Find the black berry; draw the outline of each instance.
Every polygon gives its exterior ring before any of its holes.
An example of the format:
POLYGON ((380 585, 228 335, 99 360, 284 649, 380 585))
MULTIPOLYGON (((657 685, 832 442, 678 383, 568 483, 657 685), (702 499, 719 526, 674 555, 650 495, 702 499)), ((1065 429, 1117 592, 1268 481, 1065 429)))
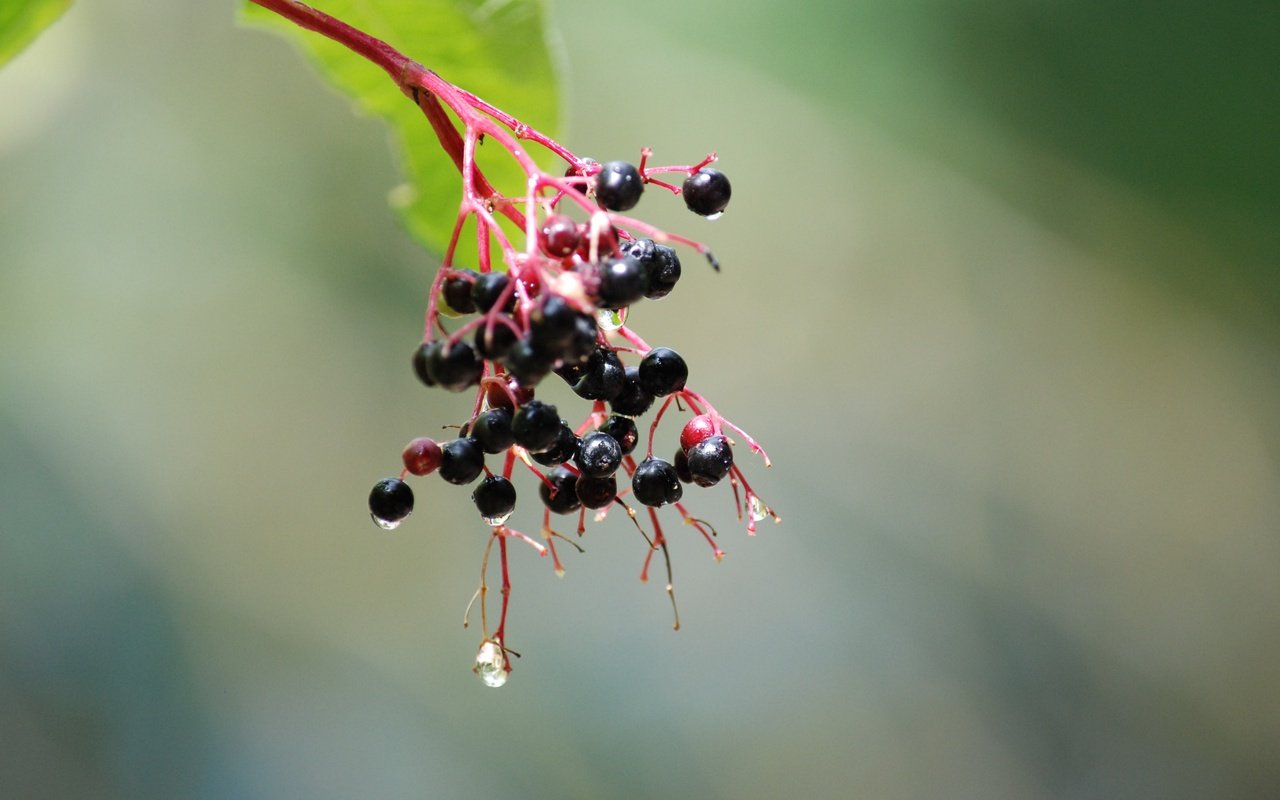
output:
POLYGON ((686 452, 682 449, 678 449, 675 454, 672 461, 673 466, 680 480, 684 483, 691 483, 695 480, 689 470, 688 459, 686 452))
POLYGON ((625 378, 622 390, 609 402, 614 413, 634 417, 645 413, 653 404, 654 396, 642 387, 639 377, 639 369, 633 365, 625 368, 625 378))
POLYGON ((477 309, 472 294, 472 289, 479 274, 472 270, 453 270, 444 281, 442 289, 442 295, 445 303, 448 308, 460 314, 472 313, 477 309))
POLYGON ((647 281, 643 268, 638 261, 628 256, 608 258, 599 265, 599 282, 596 294, 601 307, 616 310, 626 307, 643 298, 645 294, 647 281))
POLYGON ((483 412, 474 419, 469 431, 469 435, 476 440, 485 452, 491 454, 501 453, 509 448, 514 441, 512 430, 512 415, 509 410, 502 408, 492 408, 483 412))
POLYGON ((594 400, 609 400, 617 396, 622 390, 625 380, 625 370, 615 351, 610 348, 601 346, 595 349, 588 358, 586 363, 578 374, 578 379, 572 386, 574 393, 585 399, 594 400))
POLYGON ((579 440, 571 428, 562 422, 556 442, 546 449, 540 452, 531 454, 534 461, 544 466, 553 466, 561 464, 573 459, 578 450, 579 440))
POLYGON ((617 441, 622 450, 623 455, 630 454, 635 448, 638 442, 639 434, 635 421, 627 417, 615 414, 611 416, 599 427, 599 431, 607 434, 617 441))
POLYGON ((393 528, 413 511, 414 495, 408 484, 397 478, 387 478, 376 482, 369 496, 369 507, 372 518, 381 527, 388 529, 393 528))
POLYGON ((641 239, 627 243, 622 249, 623 254, 628 255, 637 260, 644 270, 646 281, 645 297, 652 299, 660 299, 670 293, 681 276, 681 263, 675 250, 667 246, 654 243, 651 239, 641 239))
POLYGON ((722 213, 730 201, 731 187, 727 177, 719 171, 711 168, 704 168, 686 178, 682 187, 682 193, 687 207, 695 213, 704 216, 709 216, 722 213))
POLYGON ((414 352, 412 358, 412 366, 415 374, 422 383, 430 387, 437 386, 436 381, 431 376, 427 365, 434 352, 440 348, 440 341, 421 344, 414 352))
POLYGON ((632 477, 632 489, 637 500, 645 505, 656 507, 677 502, 682 498, 683 488, 673 465, 661 459, 647 458, 636 467, 632 477))
POLYGON ((598 509, 606 507, 615 499, 617 492, 615 476, 611 475, 604 477, 592 477, 583 475, 578 477, 575 486, 575 491, 583 506, 590 509, 598 509))
POLYGON ((516 334, 512 328, 502 321, 508 318, 504 315, 490 326, 488 320, 483 321, 476 329, 474 337, 474 347, 476 351, 482 358, 492 360, 503 360, 517 340, 516 334))
POLYGON ((533 343, 548 352, 557 352, 563 350, 572 341, 580 314, 564 298, 556 295, 549 295, 540 302, 530 316, 530 337, 533 343))
POLYGON ((554 445, 559 437, 562 422, 555 406, 535 399, 528 402, 519 408, 513 418, 513 433, 516 442, 530 452, 542 451, 554 445))
POLYGON ((427 360, 426 366, 428 374, 440 386, 450 391, 459 392, 478 383, 483 372, 483 361, 477 357, 475 350, 466 342, 457 341, 450 343, 442 343, 440 347, 432 351, 427 360))
POLYGON ((620 464, 622 456, 621 445, 608 434, 597 431, 584 436, 580 442, 574 460, 582 475, 590 477, 605 477, 615 472, 620 464))
POLYGON ((638 169, 632 164, 622 161, 613 161, 604 164, 596 177, 596 197, 601 206, 607 210, 620 212, 630 210, 638 203, 644 188, 643 179, 638 169))
POLYGON ((487 476, 472 493, 472 499, 482 518, 491 524, 500 524, 514 510, 516 499, 516 490, 507 478, 498 476, 487 476))
POLYGON ((565 467, 559 467, 547 476, 548 481, 541 483, 539 491, 541 498, 548 509, 554 513, 561 514, 571 513, 582 507, 576 491, 577 474, 565 467))
POLYGON ((467 437, 460 437, 444 444, 441 448, 441 460, 437 472, 447 482, 458 485, 466 485, 475 480, 483 470, 484 462, 484 454, 482 448, 474 439, 467 437))
MULTIPOLYGON (((472 298, 477 309, 481 311, 489 311, 498 301, 509 285, 509 278, 506 273, 496 272, 480 273, 472 286, 472 298)), ((514 290, 509 296, 503 307, 508 312, 514 309, 516 300, 514 290)))
POLYGON ((733 464, 733 453, 727 438, 722 435, 713 435, 704 439, 688 450, 687 455, 688 467, 694 483, 700 486, 710 486, 719 482, 729 471, 733 464))
POLYGON ((580 314, 576 317, 573 332, 561 355, 565 364, 571 365, 583 363, 595 349, 598 338, 598 330, 594 317, 588 314, 580 314))
POLYGON ((527 387, 533 387, 550 373, 555 362, 555 356, 545 351, 532 342, 528 337, 523 337, 514 344, 506 355, 505 364, 508 373, 517 379, 520 384, 527 387))
POLYGON ((648 392, 656 396, 664 396, 683 389, 688 377, 688 368, 682 357, 675 351, 669 348, 659 347, 651 350, 642 360, 639 366, 639 380, 642 387, 648 392))

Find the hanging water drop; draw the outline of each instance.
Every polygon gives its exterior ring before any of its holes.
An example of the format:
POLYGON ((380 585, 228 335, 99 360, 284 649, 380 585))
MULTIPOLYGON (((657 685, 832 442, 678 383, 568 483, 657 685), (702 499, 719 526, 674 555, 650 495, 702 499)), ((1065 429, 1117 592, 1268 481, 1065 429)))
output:
POLYGON ((395 529, 400 525, 403 520, 392 520, 380 518, 372 513, 371 518, 381 529, 390 531, 395 529))
POLYGON ((600 329, 607 332, 615 331, 622 327, 624 323, 624 317, 620 311, 607 309, 601 309, 597 311, 597 324, 600 329))
POLYGON ((500 645, 491 640, 486 640, 482 645, 477 655, 475 665, 473 669, 487 686, 495 688, 500 687, 505 684, 508 678, 505 656, 500 645))
POLYGON ((749 509, 750 517, 753 522, 761 521, 772 515, 771 509, 760 500, 761 499, 754 494, 750 496, 749 509))
POLYGON ((706 216, 705 219, 709 221, 713 221, 718 219, 723 216, 724 211, 720 211, 706 216))
POLYGON ((497 527, 503 525, 512 515, 513 511, 508 511, 502 514, 494 516, 482 516, 481 518, 483 522, 492 527, 497 527))

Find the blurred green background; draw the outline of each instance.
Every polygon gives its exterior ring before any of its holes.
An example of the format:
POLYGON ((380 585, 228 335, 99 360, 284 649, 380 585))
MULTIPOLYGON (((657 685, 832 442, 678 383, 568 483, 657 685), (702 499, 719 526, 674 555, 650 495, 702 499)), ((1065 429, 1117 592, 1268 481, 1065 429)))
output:
MULTIPOLYGON (((556 1, 553 11, 566 56, 567 144, 597 158, 631 158, 643 144, 677 164, 717 149, 736 190, 730 213, 710 225, 653 196, 640 209, 652 220, 711 242, 726 268, 716 276, 690 256, 680 290, 632 316, 648 341, 682 350, 699 389, 769 446, 776 468, 747 473, 786 521, 747 539, 722 488, 693 499, 730 554, 718 565, 691 530, 677 528, 672 550, 685 629, 673 634, 660 582, 637 582, 644 544, 621 518, 593 528, 562 581, 526 549, 514 550, 510 645, 525 654, 505 689, 486 690, 469 670, 480 632, 460 626, 485 540, 465 491, 422 479, 417 513, 394 535, 374 530, 364 508, 369 485, 397 468, 401 444, 466 416, 467 399, 422 391, 407 368, 435 261, 403 234, 385 200, 398 178, 383 129, 322 83, 282 39, 233 26, 233 3, 82 2, 0 75, 0 794, 17 798, 541 797, 1207 798, 1280 796, 1280 316, 1280 101, 1276 86, 1280 15, 1274 3, 1066 3, 866 0, 842 3, 556 1)), ((528 501, 513 522, 537 529, 528 501)))

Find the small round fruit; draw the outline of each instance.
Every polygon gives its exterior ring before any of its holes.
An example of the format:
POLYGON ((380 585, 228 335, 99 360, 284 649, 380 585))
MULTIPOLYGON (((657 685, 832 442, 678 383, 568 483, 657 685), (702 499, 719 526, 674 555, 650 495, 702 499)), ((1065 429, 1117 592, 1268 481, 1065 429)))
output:
POLYGON ((630 454, 635 448, 638 442, 639 434, 636 424, 633 420, 627 417, 615 414, 611 416, 602 423, 598 430, 609 435, 617 441, 621 448, 623 455, 630 454))
POLYGON ((595 400, 609 400, 615 397, 621 392, 625 382, 625 370, 616 352, 611 348, 602 346, 597 348, 591 353, 582 369, 578 373, 579 377, 572 385, 573 392, 584 399, 595 400))
POLYGON ((579 313, 565 298, 555 295, 548 295, 541 300, 530 315, 529 321, 531 341, 547 352, 556 352, 564 349, 570 342, 574 335, 579 313))
POLYGON ((678 449, 675 454, 672 460, 673 467, 680 480, 684 483, 693 483, 694 479, 689 470, 687 453, 682 449, 678 449))
POLYGON ((422 383, 430 388, 437 385, 435 380, 431 376, 427 366, 435 351, 439 349, 442 344, 438 341, 424 343, 414 350, 411 363, 415 374, 422 383))
POLYGON ((665 460, 654 458, 647 458, 636 467, 632 477, 632 489, 637 500, 645 505, 655 507, 677 502, 682 498, 683 488, 674 466, 665 460))
POLYGON ((630 210, 638 203, 644 188, 643 178, 636 166, 624 161, 612 161, 603 165, 596 177, 596 197, 601 206, 607 210, 620 212, 630 210))
POLYGON ((541 452, 530 454, 534 461, 544 466, 555 466, 573 459, 577 452, 579 445, 579 440, 570 427, 562 422, 557 440, 552 446, 541 452))
POLYGON ((516 490, 507 478, 499 476, 487 476, 472 493, 472 499, 482 518, 491 524, 501 524, 514 509, 516 501, 516 490))
POLYGON ((603 477, 613 474, 621 463, 622 453, 621 447, 617 441, 607 434, 597 431, 584 436, 580 441, 574 460, 582 475, 590 477, 603 477))
POLYGON ((542 501, 551 512, 559 514, 568 514, 578 510, 582 506, 575 489, 578 475, 566 467, 559 467, 547 476, 547 482, 541 482, 539 491, 542 501))
POLYGON ((694 482, 700 486, 711 486, 717 484, 729 471, 733 464, 733 452, 727 438, 722 435, 712 435, 690 448, 687 452, 689 470, 694 482))
POLYGON ((710 216, 722 213, 728 205, 731 194, 730 184, 726 176, 716 169, 704 168, 686 178, 682 187, 682 193, 687 207, 695 213, 704 216, 710 216))
POLYGON ((556 214, 546 218, 539 232, 539 244, 543 253, 554 258, 566 258, 572 255, 578 248, 580 241, 580 235, 578 225, 575 221, 564 215, 556 214))
POLYGON ((477 416, 470 427, 469 435, 477 441, 485 452, 491 454, 501 453, 509 448, 514 441, 512 430, 512 415, 510 411, 504 408, 490 408, 477 416))
POLYGON ((503 315, 490 326, 488 320, 483 321, 476 329, 474 336, 474 349, 484 359, 500 361, 505 358, 517 340, 517 335, 511 327, 503 322, 507 317, 503 315))
POLYGON ((660 299, 670 293, 681 276, 681 263, 675 250, 667 246, 654 243, 652 239, 632 240, 622 247, 622 253, 636 259, 644 269, 646 280, 645 298, 660 299))
POLYGON ((538 452, 553 446, 559 438, 562 421, 555 406, 535 399, 526 403, 519 408, 513 418, 513 431, 515 442, 531 452, 538 452))
POLYGON ((550 373, 555 362, 555 356, 543 350, 526 335, 517 341, 506 355, 505 364, 507 371, 523 386, 532 388, 550 373))
POLYGON ((484 460, 484 452, 477 441, 468 437, 460 437, 444 444, 441 448, 441 461, 437 472, 447 482, 458 485, 465 485, 474 481, 483 472, 484 460))
POLYGON ((647 287, 646 277, 643 268, 638 261, 628 256, 607 259, 600 265, 598 289, 596 293, 601 307, 616 310, 624 308, 643 298, 647 287))
POLYGON ((688 377, 688 368, 683 358, 675 351, 669 348, 659 347, 651 350, 642 360, 639 366, 639 378, 641 386, 648 392, 659 397, 671 394, 684 388, 688 377))
POLYGON ((641 415, 647 411, 653 403, 655 397, 643 388, 639 379, 639 369, 635 366, 628 366, 625 370, 625 378, 622 390, 609 402, 614 413, 634 417, 641 415))
MULTIPOLYGON (((480 273, 472 286, 472 297, 476 307, 480 311, 488 311, 492 308, 507 289, 509 282, 509 277, 506 273, 496 272, 480 273)), ((502 309, 509 312, 514 309, 516 297, 513 290, 502 309)))
POLYGON ((583 475, 578 477, 575 486, 575 491, 583 506, 590 509, 598 509, 606 507, 616 498, 617 492, 616 480, 614 474, 603 477, 592 477, 583 475))
POLYGON ((413 511, 414 495, 408 484, 398 478, 385 478, 376 483, 369 496, 369 507, 371 516, 378 526, 388 530, 394 528, 413 511))
POLYGON ((437 349, 433 350, 427 359, 426 368, 429 375, 438 385, 452 392, 460 392, 478 383, 483 373, 483 360, 478 358, 474 349, 467 343, 460 341, 451 343, 445 342, 437 349))
POLYGON ((681 449, 686 451, 715 433, 714 425, 710 416, 706 414, 701 414, 690 419, 685 425, 681 432, 679 440, 681 449))
POLYGON ((438 467, 441 459, 441 450, 437 442, 427 437, 414 438, 407 444, 402 453, 402 460, 405 467, 410 473, 419 476, 423 476, 431 473, 438 467))
POLYGON ((467 269, 453 270, 444 280, 441 292, 445 305, 451 310, 459 314, 473 313, 477 308, 471 293, 478 275, 475 271, 467 269))

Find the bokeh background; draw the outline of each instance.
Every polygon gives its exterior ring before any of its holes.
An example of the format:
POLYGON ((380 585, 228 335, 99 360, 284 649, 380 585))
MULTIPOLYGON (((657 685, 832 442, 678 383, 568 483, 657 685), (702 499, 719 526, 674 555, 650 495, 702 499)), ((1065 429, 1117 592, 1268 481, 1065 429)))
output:
MULTIPOLYGON (((490 691, 469 670, 480 632, 460 626, 485 540, 465 491, 421 479, 418 512, 393 535, 372 528, 364 506, 370 484, 395 470, 402 442, 465 416, 466 399, 423 391, 407 370, 434 261, 402 232, 386 202, 398 178, 384 129, 325 86, 284 40, 233 25, 233 3, 82 2, 0 76, 0 795, 17 798, 546 797, 1201 798, 1280 797, 1280 302, 1279 13, 1273 3, 897 2, 555 2, 552 15, 565 55, 566 143, 599 158, 631 157, 643 144, 677 164, 717 149, 736 192, 730 213, 710 224, 652 196, 641 207, 651 219, 712 242, 726 268, 717 276, 689 257, 679 291, 633 315, 640 332, 687 355, 698 387, 769 446, 776 468, 747 471, 785 520, 750 540, 733 518, 726 487, 694 499, 730 554, 718 565, 693 532, 679 529, 672 549, 685 629, 673 634, 661 582, 638 583, 643 543, 621 518, 592 529, 561 581, 528 550, 515 549, 510 645, 525 654, 506 688, 490 691)), ((513 521, 537 529, 528 501, 513 521)))

